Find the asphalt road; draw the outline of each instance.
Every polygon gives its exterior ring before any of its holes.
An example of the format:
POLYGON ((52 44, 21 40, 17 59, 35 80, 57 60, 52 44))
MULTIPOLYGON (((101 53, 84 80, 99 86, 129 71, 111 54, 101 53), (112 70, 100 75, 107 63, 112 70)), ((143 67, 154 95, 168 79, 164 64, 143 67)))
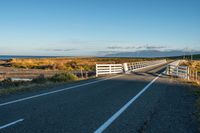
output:
POLYGON ((76 83, 49 90, 45 90, 38 92, 32 92, 20 95, 15 95, 0 99, 0 133, 90 133, 94 132, 119 133, 181 133, 193 133, 197 132, 195 122, 190 115, 194 110, 192 103, 194 103, 194 98, 192 94, 188 92, 188 86, 180 83, 180 82, 163 75, 157 76, 164 70, 164 66, 160 66, 158 67, 148 69, 125 75, 118 75, 109 79, 104 78, 76 83))

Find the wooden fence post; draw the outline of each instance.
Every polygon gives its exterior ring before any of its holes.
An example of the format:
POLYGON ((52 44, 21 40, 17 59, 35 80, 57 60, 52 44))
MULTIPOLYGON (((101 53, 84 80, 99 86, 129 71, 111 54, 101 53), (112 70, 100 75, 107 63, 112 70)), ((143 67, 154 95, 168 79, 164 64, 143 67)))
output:
POLYGON ((88 72, 86 70, 85 74, 85 78, 88 78, 88 72))
POLYGON ((193 80, 195 80, 195 70, 193 70, 193 80))
POLYGON ((83 79, 83 71, 81 67, 81 76, 83 79))
POLYGON ((198 81, 198 74, 196 69, 195 73, 196 77, 196 81, 198 81))

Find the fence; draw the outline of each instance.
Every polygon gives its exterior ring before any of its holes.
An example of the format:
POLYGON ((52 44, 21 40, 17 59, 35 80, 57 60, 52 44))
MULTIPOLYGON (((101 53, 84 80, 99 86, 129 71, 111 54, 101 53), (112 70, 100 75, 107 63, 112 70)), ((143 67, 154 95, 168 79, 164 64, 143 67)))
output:
POLYGON ((189 68, 186 66, 181 66, 173 65, 169 64, 167 67, 166 74, 169 75, 178 77, 182 78, 189 79, 189 68))
POLYGON ((121 64, 96 64, 96 76, 103 74, 110 74, 123 73, 123 65, 121 64))
POLYGON ((147 61, 139 62, 127 63, 128 67, 128 71, 135 71, 146 68, 159 65, 167 63, 166 62, 166 60, 157 60, 153 61, 147 61))
POLYGON ((187 66, 179 66, 180 63, 184 61, 185 60, 177 60, 167 65, 166 74, 172 76, 174 76, 182 78, 189 79, 189 67, 187 66))
POLYGON ((187 66, 180 66, 178 65, 182 62, 184 62, 184 60, 179 60, 174 62, 173 62, 168 65, 166 70, 166 74, 169 75, 178 77, 186 79, 191 81, 196 82, 199 84, 200 82, 200 74, 197 70, 197 69, 187 66))
POLYGON ((131 71, 134 71, 142 69, 149 67, 150 67, 163 64, 166 63, 166 60, 156 60, 154 61, 149 61, 137 62, 131 63, 115 64, 96 64, 96 76, 100 75, 111 74, 123 73, 127 73, 131 71))
POLYGON ((190 80, 198 83, 199 85, 200 81, 200 73, 196 70, 198 69, 190 68, 189 71, 189 78, 190 80))

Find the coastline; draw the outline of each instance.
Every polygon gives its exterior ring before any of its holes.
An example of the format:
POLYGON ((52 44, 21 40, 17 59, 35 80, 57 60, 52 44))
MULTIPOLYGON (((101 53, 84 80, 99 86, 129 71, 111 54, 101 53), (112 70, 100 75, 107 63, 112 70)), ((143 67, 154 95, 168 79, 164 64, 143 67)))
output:
POLYGON ((55 58, 64 57, 68 57, 66 56, 30 56, 16 55, 0 55, 0 60, 7 60, 15 58, 20 58, 18 59, 22 58, 20 59, 25 58, 27 59, 28 58, 55 58))

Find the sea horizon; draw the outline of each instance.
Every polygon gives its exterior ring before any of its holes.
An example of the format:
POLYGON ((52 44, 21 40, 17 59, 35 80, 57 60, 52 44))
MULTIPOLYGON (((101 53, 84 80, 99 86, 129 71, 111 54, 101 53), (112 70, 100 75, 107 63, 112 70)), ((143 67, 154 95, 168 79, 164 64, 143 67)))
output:
POLYGON ((7 60, 15 58, 51 58, 64 57, 70 57, 68 56, 41 56, 27 55, 0 55, 0 60, 7 60))

